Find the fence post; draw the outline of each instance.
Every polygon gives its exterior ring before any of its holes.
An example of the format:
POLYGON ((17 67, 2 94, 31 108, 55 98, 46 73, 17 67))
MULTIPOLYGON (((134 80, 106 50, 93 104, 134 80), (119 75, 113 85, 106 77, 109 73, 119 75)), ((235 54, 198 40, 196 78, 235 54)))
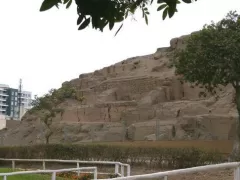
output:
POLYGON ((127 176, 130 176, 130 165, 127 165, 127 176))
MULTIPOLYGON (((77 176, 81 175, 80 174, 80 170, 77 171, 77 176)), ((77 162, 77 168, 81 167, 79 166, 79 162, 77 162)))
POLYGON ((7 180, 7 177, 6 174, 3 178, 3 180, 7 180))
POLYGON ((52 179, 50 180, 56 180, 56 172, 53 172, 52 175, 52 179))
POLYGON ((95 166, 94 171, 94 180, 97 180, 97 168, 95 166))
POLYGON ((164 180, 168 180, 168 176, 164 176, 164 180))
POLYGON ((121 177, 124 177, 124 167, 125 166, 121 165, 121 177))
POLYGON ((12 160, 12 170, 15 170, 15 162, 16 161, 12 160))
POLYGON ((42 162, 43 168, 44 171, 46 168, 45 161, 42 162))
POLYGON ((240 180, 240 167, 238 167, 234 169, 234 180, 240 180))
POLYGON ((119 164, 116 163, 115 166, 115 174, 117 174, 118 176, 119 172, 119 164))

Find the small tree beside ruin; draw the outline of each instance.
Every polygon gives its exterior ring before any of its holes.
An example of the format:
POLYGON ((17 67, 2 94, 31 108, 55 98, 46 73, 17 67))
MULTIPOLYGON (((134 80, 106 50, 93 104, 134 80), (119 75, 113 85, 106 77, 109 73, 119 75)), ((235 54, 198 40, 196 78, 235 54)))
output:
POLYGON ((236 11, 232 12, 231 10, 224 19, 217 23, 212 22, 210 25, 205 25, 203 29, 200 31, 191 35, 187 41, 186 48, 177 52, 174 60, 174 64, 176 68, 176 74, 180 76, 184 80, 196 86, 200 85, 206 89, 205 93, 208 92, 215 94, 217 89, 224 86, 231 84, 235 90, 236 94, 235 100, 239 117, 236 123, 236 130, 237 134, 232 153, 232 157, 236 157, 236 155, 239 155, 240 147, 240 49, 240 15, 236 11))
POLYGON ((82 102, 83 98, 78 96, 76 88, 74 88, 68 85, 64 85, 64 86, 57 90, 55 89, 51 89, 47 94, 42 97, 38 97, 36 96, 32 103, 33 108, 30 111, 30 113, 39 112, 37 113, 42 123, 43 122, 45 126, 45 140, 46 144, 49 144, 49 140, 53 133, 52 126, 53 119, 58 115, 60 115, 61 119, 64 113, 64 109, 60 108, 60 104, 66 99, 74 99, 82 102))

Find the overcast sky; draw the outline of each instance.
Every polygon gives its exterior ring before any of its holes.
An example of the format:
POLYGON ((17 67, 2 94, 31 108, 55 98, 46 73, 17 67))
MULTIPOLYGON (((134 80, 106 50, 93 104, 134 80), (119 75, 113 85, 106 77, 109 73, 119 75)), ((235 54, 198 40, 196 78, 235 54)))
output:
POLYGON ((17 89, 20 77, 23 81, 23 89, 31 91, 35 94, 42 95, 52 88, 56 88, 60 87, 62 82, 78 77, 80 73, 85 73, 93 71, 115 63, 129 57, 154 53, 158 47, 169 46, 170 39, 176 37, 201 29, 204 24, 208 23, 212 20, 217 21, 221 19, 231 10, 240 10, 240 0, 222 0, 199 0, 195 3, 190 5, 183 4, 178 7, 179 12, 171 19, 162 20, 162 12, 156 12, 157 6, 151 8, 149 20, 149 25, 147 26, 141 16, 136 15, 137 21, 133 21, 130 17, 125 23, 119 34, 114 38, 114 34, 120 24, 111 32, 106 29, 103 33, 91 29, 90 27, 82 31, 78 31, 76 24, 77 17, 75 4, 74 3, 68 11, 64 8, 54 8, 49 11, 43 12, 38 11, 43 0, 1 0, 0 11, 0 84, 8 84, 17 89))

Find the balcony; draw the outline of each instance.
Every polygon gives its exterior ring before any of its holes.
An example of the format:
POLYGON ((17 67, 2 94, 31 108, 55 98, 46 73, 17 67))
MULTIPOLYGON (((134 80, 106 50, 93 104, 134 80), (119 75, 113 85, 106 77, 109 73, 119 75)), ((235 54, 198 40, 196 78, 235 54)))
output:
POLYGON ((23 100, 30 100, 32 98, 30 97, 19 97, 23 100))
POLYGON ((7 98, 2 98, 0 95, 0 102, 3 101, 1 102, 6 102, 7 100, 7 98))
POLYGON ((5 97, 9 96, 9 95, 5 93, 0 91, 0 96, 4 96, 5 97))

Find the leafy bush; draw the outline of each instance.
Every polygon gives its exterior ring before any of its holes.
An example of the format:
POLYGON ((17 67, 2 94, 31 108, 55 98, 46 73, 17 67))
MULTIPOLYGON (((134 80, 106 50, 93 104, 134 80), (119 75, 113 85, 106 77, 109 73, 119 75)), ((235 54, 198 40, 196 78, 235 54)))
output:
POLYGON ((225 157, 220 153, 216 151, 204 151, 199 149, 193 148, 179 148, 147 147, 142 148, 136 147, 127 147, 112 145, 99 145, 93 144, 75 145, 48 144, 50 145, 36 145, 32 146, 12 147, 0 147, 0 158, 13 158, 32 159, 37 158, 42 159, 67 159, 92 160, 92 159, 97 160, 119 161, 131 164, 133 166, 139 166, 143 165, 151 168, 158 167, 173 169, 192 167, 208 164, 215 163, 220 163, 225 161, 225 157))
MULTIPOLYGON (((59 177, 66 179, 81 180, 90 180, 94 178, 94 175, 91 173, 82 173, 78 175, 77 174, 76 172, 63 172, 55 174, 59 177)), ((118 177, 118 175, 114 174, 98 174, 98 179, 114 178, 118 177)))

